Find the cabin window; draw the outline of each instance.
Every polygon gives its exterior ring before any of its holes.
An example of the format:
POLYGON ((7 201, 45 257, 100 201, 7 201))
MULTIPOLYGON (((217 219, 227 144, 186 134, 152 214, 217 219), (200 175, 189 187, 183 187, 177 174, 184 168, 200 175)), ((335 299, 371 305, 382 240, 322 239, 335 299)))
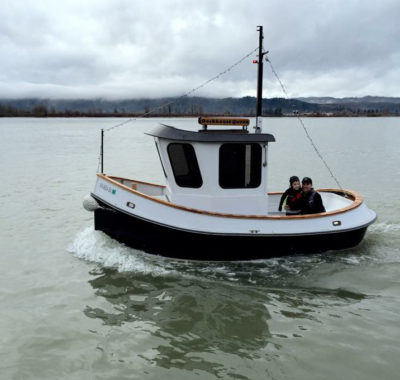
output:
POLYGON ((170 161, 175 179, 177 185, 181 187, 196 188, 201 187, 203 183, 196 156, 193 146, 191 144, 183 143, 170 143, 167 148, 170 161))
POLYGON ((247 144, 232 143, 221 145, 219 153, 219 183, 221 187, 226 189, 239 188, 257 188, 261 183, 261 173, 262 149, 260 145, 255 143, 247 144))

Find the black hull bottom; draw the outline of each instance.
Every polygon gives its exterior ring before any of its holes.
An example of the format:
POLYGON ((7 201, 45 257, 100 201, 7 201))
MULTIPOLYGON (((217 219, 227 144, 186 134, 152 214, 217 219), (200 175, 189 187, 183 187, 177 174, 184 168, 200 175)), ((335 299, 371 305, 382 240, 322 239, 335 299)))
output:
POLYGON ((293 236, 260 236, 218 235, 201 234, 179 230, 156 224, 104 207, 95 210, 95 229, 102 231, 111 237, 128 246, 153 254, 182 259, 223 261, 246 260, 252 260, 294 254, 319 253, 331 250, 339 250, 353 247, 360 243, 365 234, 367 227, 349 231, 337 233, 293 236))

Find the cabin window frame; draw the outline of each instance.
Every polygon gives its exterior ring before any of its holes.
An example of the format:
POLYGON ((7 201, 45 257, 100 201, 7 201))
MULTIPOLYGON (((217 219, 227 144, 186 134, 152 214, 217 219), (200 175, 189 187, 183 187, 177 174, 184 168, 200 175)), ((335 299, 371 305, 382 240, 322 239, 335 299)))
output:
POLYGON ((161 164, 162 168, 165 178, 168 178, 168 176, 164 166, 163 160, 161 156, 159 145, 157 141, 155 143, 156 148, 161 164))
POLYGON ((188 143, 173 142, 168 144, 167 149, 170 164, 177 186, 187 188, 201 188, 203 184, 203 181, 195 150, 192 144, 188 143), (179 147, 183 148, 179 151, 172 151, 179 147))
POLYGON ((218 182, 220 187, 224 189, 252 189, 259 188, 262 183, 262 171, 263 147, 258 143, 222 143, 219 149, 219 161, 218 182))

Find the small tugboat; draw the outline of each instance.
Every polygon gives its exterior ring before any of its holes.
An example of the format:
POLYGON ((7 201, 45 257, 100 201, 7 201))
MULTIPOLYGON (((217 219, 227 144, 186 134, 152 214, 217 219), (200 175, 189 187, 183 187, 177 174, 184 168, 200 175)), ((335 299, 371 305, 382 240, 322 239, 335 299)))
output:
POLYGON ((146 252, 175 258, 199 260, 251 260, 300 253, 304 254, 344 249, 355 246, 361 242, 369 225, 375 221, 377 215, 366 206, 361 195, 353 191, 340 189, 319 189, 326 211, 321 213, 308 215, 288 215, 277 210, 282 193, 267 193, 268 183, 268 144, 275 141, 274 135, 262 133, 262 81, 263 61, 262 42, 263 34, 260 26, 258 70, 257 112, 255 133, 248 132, 249 119, 239 118, 199 117, 200 128, 197 132, 161 125, 148 134, 154 138, 166 181, 166 186, 135 180, 98 173, 95 189, 84 203, 85 208, 94 210, 94 223, 96 229, 129 246, 146 252))

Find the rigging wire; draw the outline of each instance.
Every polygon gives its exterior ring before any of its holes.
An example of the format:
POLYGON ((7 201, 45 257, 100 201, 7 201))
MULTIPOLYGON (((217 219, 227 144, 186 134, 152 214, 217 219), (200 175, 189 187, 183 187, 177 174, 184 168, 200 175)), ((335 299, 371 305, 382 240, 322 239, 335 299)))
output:
POLYGON ((258 48, 257 47, 239 60, 220 73, 184 94, 167 103, 160 105, 151 110, 140 115, 135 118, 130 119, 113 126, 105 130, 106 132, 124 125, 130 122, 149 115, 155 112, 161 108, 166 107, 173 104, 177 102, 183 98, 187 97, 217 79, 224 75, 230 71, 254 53, 258 48))
MULTIPOLYGON (((343 188, 326 161, 320 152, 313 140, 311 136, 302 119, 298 114, 297 116, 296 116, 313 148, 317 155, 321 160, 329 172, 331 176, 342 191, 344 189, 343 188)), ((271 62, 270 58, 266 55, 266 60, 269 64, 272 72, 276 78, 281 88, 287 99, 289 99, 289 96, 287 91, 285 87, 279 77, 271 62)))
MULTIPOLYGON (((164 107, 169 106, 190 95, 217 79, 224 75, 230 71, 250 56, 256 51, 258 50, 258 46, 239 60, 224 70, 208 80, 184 94, 180 96, 172 101, 165 103, 154 108, 154 109, 144 113, 134 118, 131 118, 115 125, 104 130, 104 132, 107 132, 127 124, 138 119, 149 115, 164 107)), ((97 171, 98 173, 99 171, 101 159, 101 152, 99 155, 97 171)))

